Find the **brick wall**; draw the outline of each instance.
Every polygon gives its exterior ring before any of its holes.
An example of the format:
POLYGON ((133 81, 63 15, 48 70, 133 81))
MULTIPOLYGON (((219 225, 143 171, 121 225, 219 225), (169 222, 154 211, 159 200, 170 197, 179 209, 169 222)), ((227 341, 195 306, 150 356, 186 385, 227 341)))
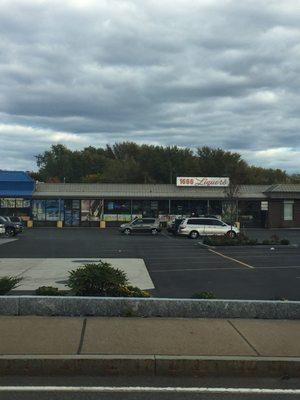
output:
POLYGON ((268 224, 268 228, 300 228, 300 200, 294 200, 294 217, 293 221, 284 221, 284 200, 273 200, 275 199, 269 201, 268 224))

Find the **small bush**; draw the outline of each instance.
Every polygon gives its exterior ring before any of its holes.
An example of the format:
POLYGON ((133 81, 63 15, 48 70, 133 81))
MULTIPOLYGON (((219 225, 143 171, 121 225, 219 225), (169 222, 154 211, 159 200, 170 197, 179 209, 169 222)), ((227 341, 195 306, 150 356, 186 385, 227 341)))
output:
POLYGON ((257 239, 250 239, 246 236, 243 234, 239 234, 237 237, 233 238, 228 237, 227 235, 219 236, 214 236, 204 237, 203 242, 205 244, 211 246, 229 246, 250 245, 254 245, 258 244, 258 243, 257 239))
POLYGON ((69 272, 69 278, 67 284, 75 295, 88 296, 110 296, 112 292, 127 284, 127 277, 125 273, 119 269, 113 268, 110 264, 100 261, 97 263, 89 263, 82 266, 75 270, 69 272))
POLYGON ((271 244, 279 244, 280 240, 278 236, 275 234, 271 236, 270 239, 271 244))
POLYGON ((215 299, 215 295, 212 292, 208 291, 201 291, 203 292, 198 292, 194 293, 191 297, 193 299, 215 299))
POLYGON ((146 291, 140 289, 140 288, 128 285, 125 286, 121 286, 118 288, 108 291, 108 295, 112 297, 131 297, 146 298, 150 297, 150 294, 146 291))
POLYGON ((37 289, 36 288, 35 294, 41 296, 57 296, 62 295, 57 287, 47 286, 42 286, 37 289))
POLYGON ((290 243, 291 242, 287 239, 282 239, 280 242, 281 245, 289 245, 290 243))
POLYGON ((270 244, 270 240, 266 239, 262 241, 262 244, 265 245, 269 245, 270 244))
POLYGON ((229 238, 229 237, 225 235, 223 236, 211 236, 207 237, 207 236, 203 238, 203 244, 205 244, 211 246, 220 246, 225 245, 227 246, 236 245, 239 243, 237 238, 229 238))
POLYGON ((9 292, 13 289, 17 287, 18 287, 18 283, 24 278, 21 277, 5 276, 1 278, 0 279, 0 295, 4 295, 9 292))
POLYGON ((256 239, 249 239, 248 242, 249 245, 257 245, 258 244, 258 240, 256 239))

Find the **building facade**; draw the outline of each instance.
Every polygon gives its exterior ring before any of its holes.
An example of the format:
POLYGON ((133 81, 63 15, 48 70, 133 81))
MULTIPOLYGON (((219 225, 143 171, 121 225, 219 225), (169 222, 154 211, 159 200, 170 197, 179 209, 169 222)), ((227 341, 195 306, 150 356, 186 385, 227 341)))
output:
MULTIPOLYGON (((156 217, 163 221, 167 221, 174 216, 195 214, 200 215, 219 215, 224 221, 228 220, 233 205, 223 187, 181 187, 171 184, 117 184, 35 183, 25 172, 0 171, 0 215, 19 215, 25 220, 33 220, 34 226, 56 226, 57 221, 62 221, 64 226, 99 226, 99 221, 104 220, 109 225, 118 225, 137 216, 151 216, 156 217)), ((287 228, 300 228, 300 185, 290 185, 278 184, 276 185, 243 185, 239 187, 237 197, 234 201, 234 216, 244 227, 287 228)))

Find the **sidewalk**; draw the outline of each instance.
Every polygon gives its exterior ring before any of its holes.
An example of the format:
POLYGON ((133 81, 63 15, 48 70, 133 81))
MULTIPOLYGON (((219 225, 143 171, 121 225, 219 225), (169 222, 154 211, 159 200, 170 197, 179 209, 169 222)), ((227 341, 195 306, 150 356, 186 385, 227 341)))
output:
POLYGON ((0 355, 64 355, 87 354, 132 355, 222 356, 253 356, 276 357, 300 357, 300 321, 274 320, 250 320, 234 319, 230 320, 212 319, 136 318, 118 318, 92 317, 88 318, 56 317, 0 317, 0 355))
POLYGON ((109 357, 124 359, 128 356, 131 360, 144 358, 150 360, 159 356, 168 356, 174 359, 191 357, 195 360, 210 357, 215 360, 219 359, 238 360, 245 359, 254 361, 272 359, 287 361, 287 358, 295 360, 300 357, 300 321, 281 320, 203 319, 147 318, 116 318, 94 317, 83 318, 63 317, 33 317, 0 317, 0 370, 1 360, 27 358, 40 360, 54 357, 72 359, 94 359, 101 356, 108 361, 109 357))

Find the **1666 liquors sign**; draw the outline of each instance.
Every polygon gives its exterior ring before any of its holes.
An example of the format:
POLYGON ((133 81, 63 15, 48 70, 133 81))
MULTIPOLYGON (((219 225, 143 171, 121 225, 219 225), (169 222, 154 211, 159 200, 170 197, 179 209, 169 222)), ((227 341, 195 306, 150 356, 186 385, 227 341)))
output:
POLYGON ((177 186, 187 186, 189 187, 193 186, 208 187, 225 187, 229 186, 229 178, 227 177, 177 177, 177 186))

